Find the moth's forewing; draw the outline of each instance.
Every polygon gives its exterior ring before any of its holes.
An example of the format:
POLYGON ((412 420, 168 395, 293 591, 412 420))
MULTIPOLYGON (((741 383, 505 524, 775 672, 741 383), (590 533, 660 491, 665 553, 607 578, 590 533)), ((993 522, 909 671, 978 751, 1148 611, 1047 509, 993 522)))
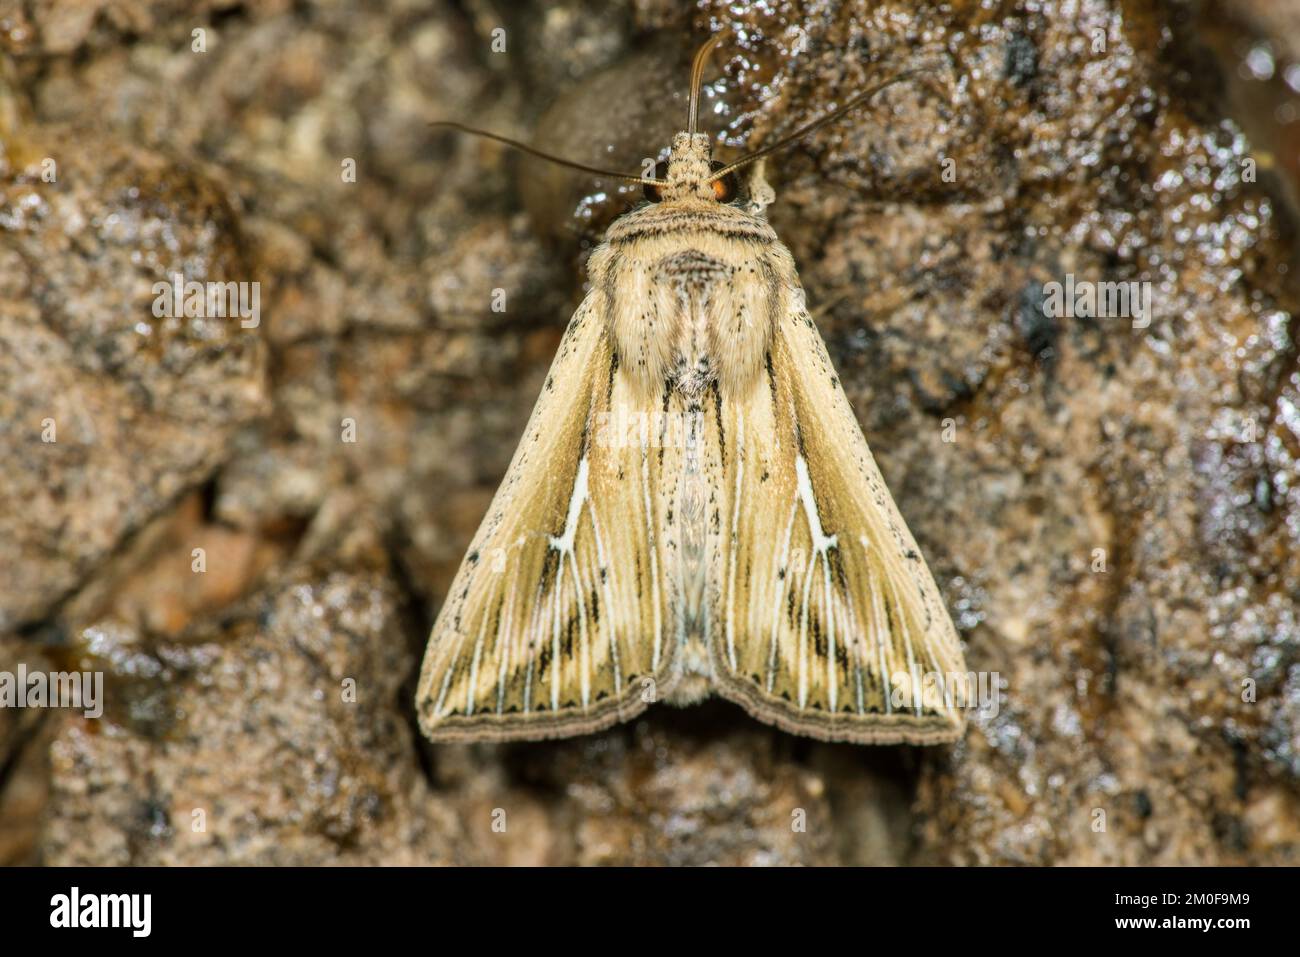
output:
POLYGON ((727 463, 721 485, 730 521, 724 566, 717 571, 729 583, 719 617, 726 623, 713 644, 717 689, 765 722, 817 738, 868 743, 936 743, 956 739, 964 727, 965 668, 957 635, 932 577, 879 472, 803 300, 791 265, 785 279, 786 305, 774 331, 762 385, 724 407, 722 435, 727 463))
POLYGON ((636 715, 664 691, 675 647, 665 639, 662 611, 666 586, 647 509, 662 466, 623 422, 611 419, 609 408, 623 399, 599 295, 592 294, 572 318, 517 452, 459 571, 431 634, 416 694, 422 731, 434 741, 538 739, 588 733, 636 715))

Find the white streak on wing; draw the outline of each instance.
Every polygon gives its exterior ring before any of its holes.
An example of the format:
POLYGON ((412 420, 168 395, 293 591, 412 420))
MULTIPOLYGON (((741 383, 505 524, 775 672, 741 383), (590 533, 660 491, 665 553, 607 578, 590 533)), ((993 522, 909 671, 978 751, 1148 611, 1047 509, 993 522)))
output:
MULTIPOLYGON (((807 463, 802 454, 796 454, 797 495, 802 505, 809 528, 813 551, 811 555, 807 572, 809 580, 805 582, 800 634, 799 691, 799 704, 801 708, 805 706, 807 697, 806 659, 807 655, 806 639, 808 604, 811 582, 811 575, 818 557, 823 561, 826 584, 825 600, 830 601, 829 566, 829 549, 837 545, 837 535, 826 535, 821 524, 807 463)), ((832 679, 834 662, 832 653, 828 665, 828 679, 832 679)), ((834 682, 831 680, 832 688, 830 692, 832 708, 835 698, 834 682)), ((831 639, 833 653, 833 627, 831 639)))
MULTIPOLYGON (((575 550, 575 540, 583 506, 588 498, 589 462, 584 454, 579 463, 568 506, 564 530, 559 537, 549 536, 549 547, 560 554, 552 598, 551 706, 553 711, 558 711, 562 673, 560 653, 560 635, 564 608, 562 598, 564 569, 567 562, 571 569, 577 594, 581 646, 584 654, 587 650, 585 608, 581 591, 583 584, 575 550)), ((582 674, 585 709, 589 693, 589 674, 585 669, 582 674)))
POLYGON ((814 492, 807 464, 802 454, 796 456, 796 472, 799 497, 803 505, 813 539, 812 545, 815 550, 824 554, 832 547, 837 545, 837 535, 826 536, 823 530, 817 509, 814 492))
POLYGON ((550 547, 564 554, 573 555, 575 538, 582 507, 588 497, 588 481, 589 465, 585 454, 580 460, 569 503, 565 528, 561 537, 549 537, 550 547))

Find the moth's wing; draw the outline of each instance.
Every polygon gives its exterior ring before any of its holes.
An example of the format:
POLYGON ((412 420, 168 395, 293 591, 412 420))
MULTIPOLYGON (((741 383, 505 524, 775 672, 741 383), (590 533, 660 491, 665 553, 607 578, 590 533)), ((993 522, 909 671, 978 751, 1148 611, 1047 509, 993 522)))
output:
POLYGON ((459 571, 433 629, 422 666, 416 701, 422 730, 434 741, 540 739, 587 733, 635 716, 654 698, 655 686, 645 679, 662 680, 673 653, 663 639, 663 587, 651 511, 654 456, 641 443, 603 440, 609 432, 608 411, 625 390, 599 305, 600 296, 588 296, 571 321, 515 456, 459 571))
POLYGON ((867 743, 934 743, 956 739, 964 728, 962 704, 965 668, 957 635, 933 579, 880 474, 810 316, 802 307, 791 310, 777 322, 763 383, 746 397, 718 402, 726 523, 720 536, 718 628, 711 629, 710 642, 717 690, 762 720, 811 737, 867 743))

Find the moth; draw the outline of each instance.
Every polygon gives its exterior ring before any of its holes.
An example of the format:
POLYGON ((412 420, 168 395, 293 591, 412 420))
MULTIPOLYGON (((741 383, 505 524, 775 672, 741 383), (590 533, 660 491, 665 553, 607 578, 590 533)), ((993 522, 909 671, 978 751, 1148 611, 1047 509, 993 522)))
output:
POLYGON ((737 197, 737 170, 838 118, 910 74, 897 75, 772 145, 727 165, 713 160, 709 136, 696 132, 700 78, 716 35, 694 57, 687 129, 673 136, 669 158, 650 177, 627 176, 567 161, 511 140, 450 122, 443 123, 585 171, 642 183, 647 201, 615 221, 588 261, 589 291, 570 321, 517 451, 432 628, 415 700, 422 730, 434 742, 532 740, 585 734, 628 720, 658 701, 687 706, 716 693, 763 722, 812 738, 868 744, 949 742, 963 732, 962 648, 936 585, 882 478, 809 312, 792 257, 761 213, 737 197))

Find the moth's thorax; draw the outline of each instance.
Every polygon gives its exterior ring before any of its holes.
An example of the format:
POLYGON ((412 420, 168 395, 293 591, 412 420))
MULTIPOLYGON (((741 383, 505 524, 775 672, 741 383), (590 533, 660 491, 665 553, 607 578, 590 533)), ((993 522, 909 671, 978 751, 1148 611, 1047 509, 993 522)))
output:
POLYGON ((594 289, 601 296, 622 372, 632 377, 646 396, 660 396, 666 386, 695 396, 716 385, 728 396, 746 395, 760 380, 773 329, 799 285, 792 258, 766 221, 736 207, 693 197, 641 207, 616 221, 588 265, 594 289))
POLYGON ((665 184, 659 189, 664 202, 693 198, 714 201, 713 187, 708 181, 711 174, 711 145, 708 135, 678 132, 673 139, 665 184))

